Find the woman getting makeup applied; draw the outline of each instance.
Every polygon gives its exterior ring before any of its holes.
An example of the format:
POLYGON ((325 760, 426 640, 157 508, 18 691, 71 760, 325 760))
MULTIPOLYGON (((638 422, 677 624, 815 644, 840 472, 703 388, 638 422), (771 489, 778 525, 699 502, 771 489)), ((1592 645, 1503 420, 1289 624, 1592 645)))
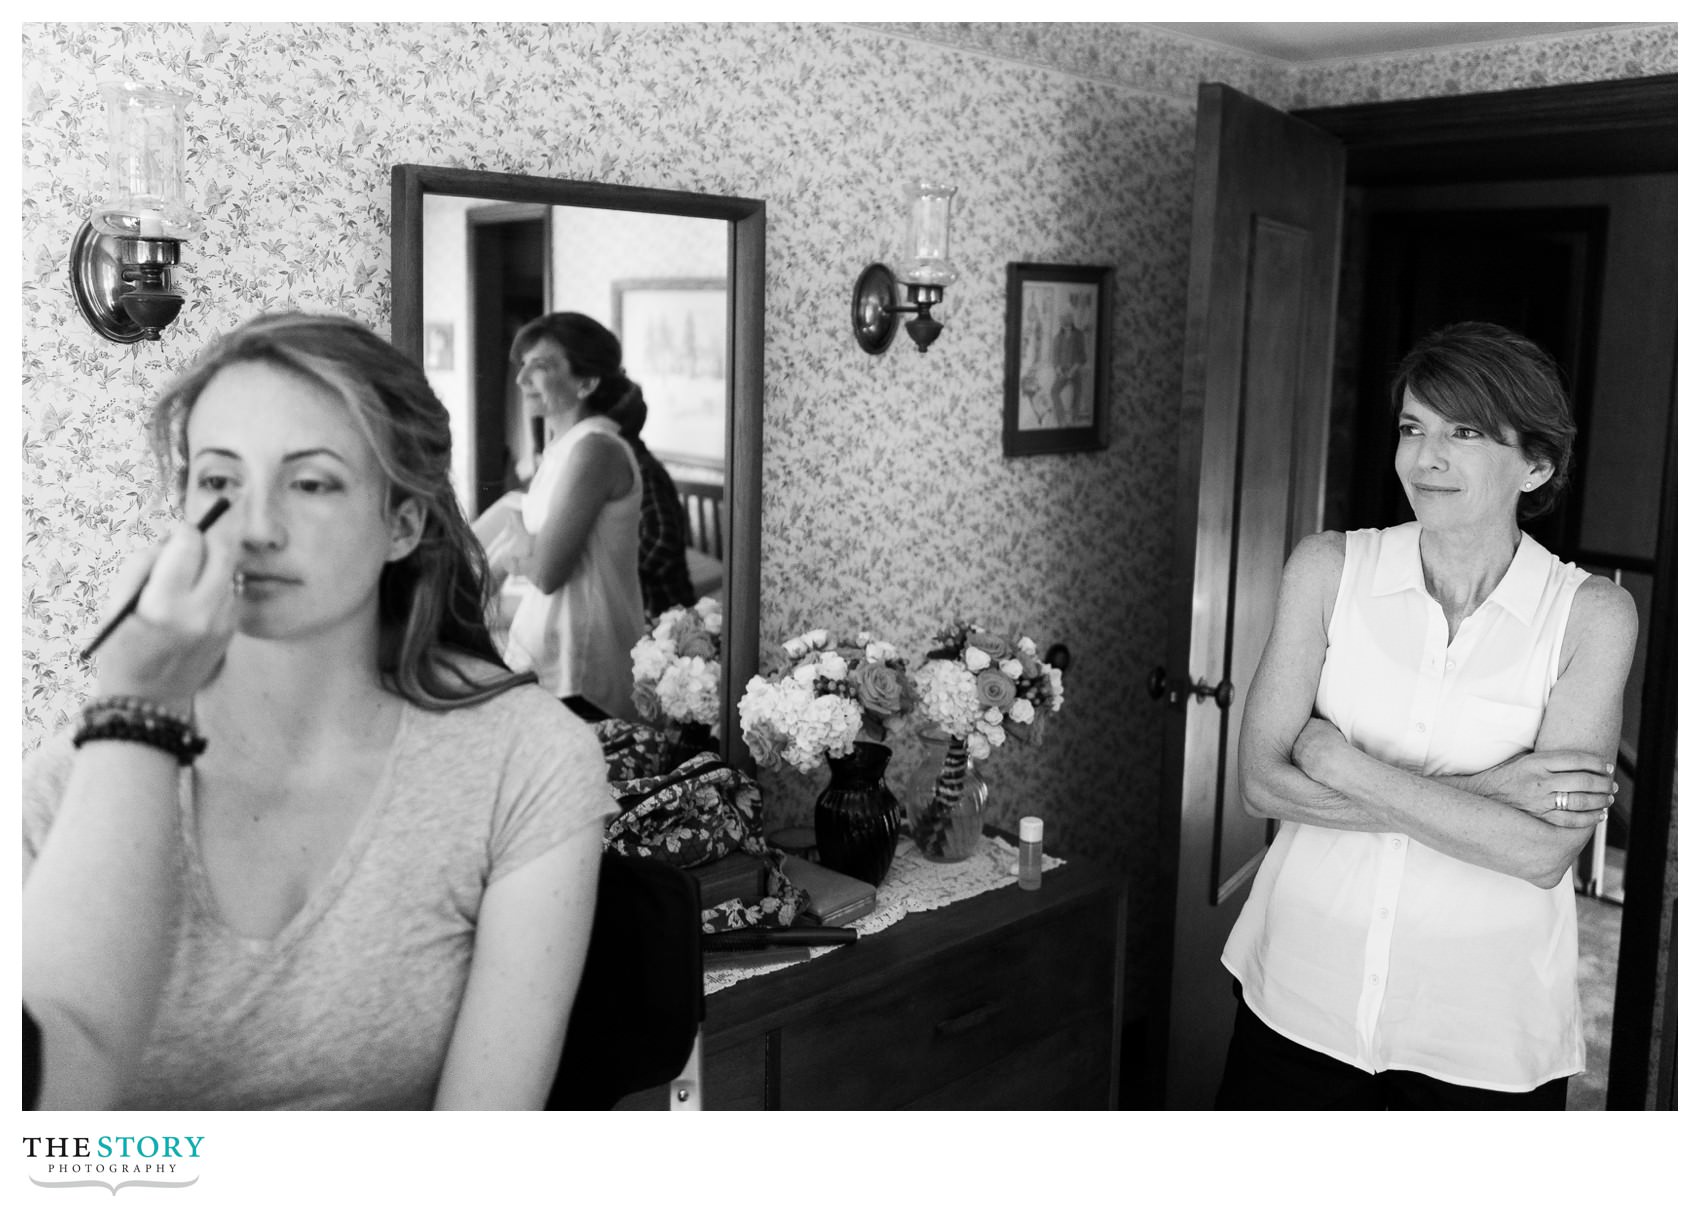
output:
POLYGON ((1239 751, 1247 811, 1282 822, 1222 955, 1242 998, 1217 1103, 1220 1109, 1564 1109, 1568 1078, 1585 1067, 1571 865, 1612 803, 1623 694, 1638 623, 1627 592, 1554 557, 1518 526, 1549 509, 1564 483, 1575 430, 1557 367, 1532 341, 1493 325, 1466 322, 1422 339, 1398 367, 1392 394, 1399 435, 1394 464, 1416 520, 1391 529, 1319 534, 1301 541, 1286 566, 1271 637, 1247 697, 1239 751))
POLYGON ((417 365, 361 325, 335 316, 261 316, 214 343, 155 405, 153 443, 186 519, 130 585, 146 582, 135 609, 100 645, 92 695, 73 728, 31 756, 24 774, 24 1000, 45 1036, 44 1107, 199 1108, 542 1108, 554 1073, 587 946, 604 822, 614 810, 598 740, 545 692, 502 666, 483 626, 485 563, 450 486, 449 418, 417 365), (222 498, 231 505, 203 534, 192 524, 222 498))
POLYGON ((505 658, 513 669, 535 671, 540 683, 584 719, 636 718, 630 652, 645 627, 639 571, 640 516, 643 498, 642 472, 616 421, 606 414, 635 387, 623 372, 620 339, 595 320, 579 313, 557 312, 532 320, 517 333, 511 349, 527 411, 545 422, 545 446, 535 475, 517 507, 504 500, 479 518, 476 530, 487 537, 491 567, 499 574, 519 574, 527 584, 510 628, 505 658))

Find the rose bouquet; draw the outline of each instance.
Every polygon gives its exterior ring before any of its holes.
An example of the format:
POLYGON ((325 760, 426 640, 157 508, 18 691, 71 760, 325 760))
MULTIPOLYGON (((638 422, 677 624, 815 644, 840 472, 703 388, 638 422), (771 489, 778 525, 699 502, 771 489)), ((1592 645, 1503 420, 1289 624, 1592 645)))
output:
POLYGON ((702 598, 692 607, 675 607, 664 612, 632 649, 634 703, 642 717, 702 747, 710 747, 720 720, 721 691, 722 609, 716 598, 702 598))
POLYGON ((1035 642, 1025 635, 1014 638, 960 620, 940 632, 914 678, 921 714, 953 738, 963 742, 968 756, 981 761, 1010 737, 1036 744, 1042 741, 1046 717, 1059 711, 1063 701, 1062 672, 1039 659, 1035 642))
POLYGON ((1009 636, 960 619, 942 630, 914 677, 919 714, 947 739, 942 765, 928 792, 910 796, 911 828, 919 849, 926 857, 951 861, 966 857, 978 843, 985 795, 984 784, 973 772, 971 762, 982 760, 1011 737, 1036 745, 1042 741, 1047 717, 1060 710, 1063 701, 1062 672, 1038 658, 1036 643, 1026 635, 1009 636), (963 801, 964 785, 972 789, 965 814, 963 801))
POLYGON ((785 642, 786 667, 770 676, 751 678, 738 707, 744 738, 757 763, 771 768, 785 763, 804 773, 816 768, 824 758, 848 756, 857 740, 882 741, 890 724, 913 708, 915 698, 904 661, 893 645, 862 632, 849 644, 837 644, 826 630, 815 629, 785 642))

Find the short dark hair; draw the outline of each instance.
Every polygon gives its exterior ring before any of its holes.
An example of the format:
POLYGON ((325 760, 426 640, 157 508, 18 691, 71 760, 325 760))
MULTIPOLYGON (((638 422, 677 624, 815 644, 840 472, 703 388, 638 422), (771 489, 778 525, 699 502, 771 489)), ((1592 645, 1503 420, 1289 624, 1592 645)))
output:
POLYGON ((570 368, 575 375, 600 379, 597 387, 584 402, 593 412, 603 413, 620 401, 632 386, 624 374, 622 345, 617 336, 593 318, 577 312, 555 312, 545 314, 525 324, 515 336, 510 348, 510 358, 517 363, 535 344, 544 339, 554 340, 565 353, 570 368))
POLYGON ((1497 441, 1507 428, 1515 434, 1517 446, 1526 457, 1553 468, 1547 482, 1520 497, 1519 517, 1532 519, 1550 511, 1568 480, 1576 429, 1561 369, 1550 355, 1532 340, 1497 324, 1470 320, 1445 326, 1420 339, 1400 362, 1393 379, 1391 393, 1394 416, 1400 415, 1407 392, 1449 421, 1472 425, 1497 441))

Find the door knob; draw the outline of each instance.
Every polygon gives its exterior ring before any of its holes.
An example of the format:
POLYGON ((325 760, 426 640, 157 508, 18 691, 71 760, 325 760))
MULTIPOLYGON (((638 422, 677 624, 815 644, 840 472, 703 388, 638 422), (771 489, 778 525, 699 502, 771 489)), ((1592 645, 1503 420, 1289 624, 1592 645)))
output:
POLYGON ((1234 688, 1230 680, 1225 678, 1214 687, 1201 680, 1194 682, 1189 676, 1176 685, 1170 685, 1164 667, 1158 666, 1151 670, 1147 680, 1147 691, 1154 700, 1166 697, 1171 704, 1179 704, 1183 695, 1191 693, 1200 704, 1207 699, 1214 699, 1219 708, 1225 710, 1231 705, 1234 695, 1234 688))

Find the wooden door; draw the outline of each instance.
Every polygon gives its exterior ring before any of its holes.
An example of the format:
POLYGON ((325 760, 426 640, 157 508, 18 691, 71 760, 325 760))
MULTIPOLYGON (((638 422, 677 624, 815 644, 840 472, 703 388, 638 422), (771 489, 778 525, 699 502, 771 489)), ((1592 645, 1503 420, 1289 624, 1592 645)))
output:
POLYGON ((1167 698, 1161 837, 1165 903, 1172 908, 1169 1005, 1156 1013, 1159 1038, 1166 1038, 1165 1106, 1208 1107, 1214 1097, 1234 1013, 1231 979, 1219 956, 1273 831, 1243 811, 1238 788, 1237 749, 1242 700, 1268 637, 1284 559, 1301 536, 1320 530, 1345 169, 1345 150, 1332 136, 1220 85, 1205 84, 1199 92, 1193 234, 1181 408, 1170 638, 1162 675, 1153 674, 1153 691, 1167 698))
POLYGON ((473 404, 474 516, 479 515, 509 490, 520 486, 515 474, 516 462, 541 450, 541 437, 530 434, 531 449, 515 435, 524 431, 523 408, 508 350, 521 327, 547 310, 550 233, 549 209, 545 206, 504 204, 470 209, 467 213, 473 404))

